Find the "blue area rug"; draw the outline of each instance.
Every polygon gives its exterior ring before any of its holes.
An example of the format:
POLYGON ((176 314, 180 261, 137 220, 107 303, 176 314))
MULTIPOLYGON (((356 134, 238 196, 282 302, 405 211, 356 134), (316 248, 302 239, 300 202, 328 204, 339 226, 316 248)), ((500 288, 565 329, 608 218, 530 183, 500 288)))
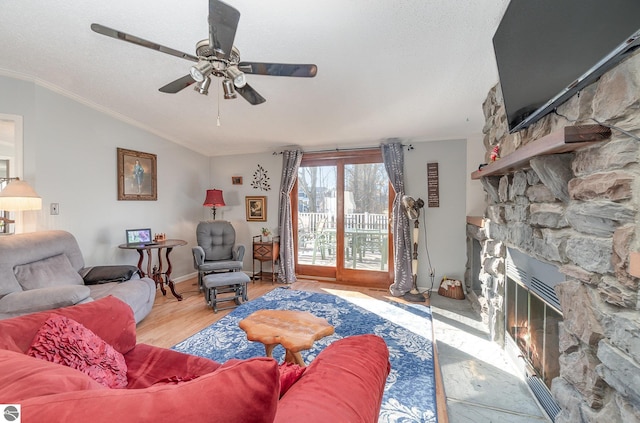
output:
MULTIPOLYGON (((301 352, 303 358, 308 364, 329 344, 346 336, 371 333, 381 336, 386 342, 390 352, 391 372, 387 380, 379 418, 379 422, 424 422, 437 423, 432 335, 432 318, 430 308, 420 305, 409 305, 377 300, 370 297, 342 298, 334 295, 297 291, 285 288, 279 288, 263 296, 242 305, 214 324, 174 346, 174 350, 201 356, 221 362, 234 358, 243 359, 265 355, 264 346, 260 343, 247 341, 246 335, 238 326, 238 322, 258 309, 281 309, 307 311, 326 320, 335 327, 335 333, 316 342, 311 350, 301 352)), ((284 361, 284 349, 278 345, 272 355, 280 361, 284 361)))

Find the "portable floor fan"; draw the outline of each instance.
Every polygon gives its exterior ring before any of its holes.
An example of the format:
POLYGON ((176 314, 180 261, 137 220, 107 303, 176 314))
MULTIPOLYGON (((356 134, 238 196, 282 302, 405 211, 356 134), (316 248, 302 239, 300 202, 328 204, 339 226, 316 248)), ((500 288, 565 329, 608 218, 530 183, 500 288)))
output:
POLYGON ((195 55, 183 52, 95 23, 91 24, 91 29, 97 33, 191 61, 196 63, 189 70, 189 74, 179 78, 158 89, 164 93, 176 93, 196 82, 195 90, 204 95, 208 94, 212 76, 222 78, 222 85, 225 99, 236 98, 236 91, 252 105, 257 105, 267 101, 246 82, 246 74, 295 77, 315 77, 317 70, 317 66, 313 64, 290 64, 241 61, 239 51, 233 44, 240 16, 240 12, 231 6, 219 0, 209 0, 209 38, 200 41, 196 44, 195 55))
POLYGON ((413 282, 412 289, 408 292, 404 294, 403 298, 409 301, 416 302, 425 302, 426 300, 424 296, 418 291, 417 286, 418 249, 419 231, 419 223, 420 209, 424 207, 424 201, 419 198, 416 200, 410 196, 404 195, 402 198, 402 203, 408 218, 414 221, 413 234, 412 272, 413 278, 413 282))

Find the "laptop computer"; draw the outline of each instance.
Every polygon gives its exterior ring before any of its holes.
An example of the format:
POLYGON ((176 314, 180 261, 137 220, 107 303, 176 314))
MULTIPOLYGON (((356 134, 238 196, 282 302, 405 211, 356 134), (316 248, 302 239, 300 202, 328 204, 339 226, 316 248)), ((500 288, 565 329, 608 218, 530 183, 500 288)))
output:
POLYGON ((150 228, 144 228, 140 229, 127 229, 126 234, 127 246, 140 246, 155 245, 158 243, 153 241, 153 240, 150 228))

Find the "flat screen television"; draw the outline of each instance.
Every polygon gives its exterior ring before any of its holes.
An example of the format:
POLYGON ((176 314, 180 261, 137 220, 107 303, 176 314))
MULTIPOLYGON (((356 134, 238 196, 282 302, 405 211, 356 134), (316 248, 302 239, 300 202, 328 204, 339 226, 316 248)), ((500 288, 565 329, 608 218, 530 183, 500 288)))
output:
POLYGON ((493 38, 493 42, 499 76, 510 132, 515 132, 532 124, 556 108, 580 90, 595 81, 607 70, 614 66, 640 46, 640 0, 511 0, 493 38))

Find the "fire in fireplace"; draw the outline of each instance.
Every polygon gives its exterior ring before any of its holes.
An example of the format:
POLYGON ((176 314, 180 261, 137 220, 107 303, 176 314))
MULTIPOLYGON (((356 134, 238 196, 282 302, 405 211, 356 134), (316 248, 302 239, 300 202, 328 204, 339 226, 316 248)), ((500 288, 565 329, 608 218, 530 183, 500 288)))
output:
POLYGON ((554 291, 554 286, 564 280, 564 276, 553 266, 537 260, 517 250, 508 248, 506 266, 505 325, 507 349, 519 359, 523 371, 529 384, 543 406, 552 417, 557 413, 555 404, 549 391, 553 378, 559 376, 559 338, 558 325, 562 318, 559 300, 554 291), (550 411, 544 404, 549 403, 550 411), (545 389, 539 381, 543 382, 545 389))
POLYGON ((552 379, 559 375, 559 361, 558 324, 562 319, 561 313, 553 307, 542 300, 535 294, 508 277, 507 296, 507 326, 509 335, 528 362, 532 366, 536 373, 544 382, 546 386, 550 388, 552 379))

